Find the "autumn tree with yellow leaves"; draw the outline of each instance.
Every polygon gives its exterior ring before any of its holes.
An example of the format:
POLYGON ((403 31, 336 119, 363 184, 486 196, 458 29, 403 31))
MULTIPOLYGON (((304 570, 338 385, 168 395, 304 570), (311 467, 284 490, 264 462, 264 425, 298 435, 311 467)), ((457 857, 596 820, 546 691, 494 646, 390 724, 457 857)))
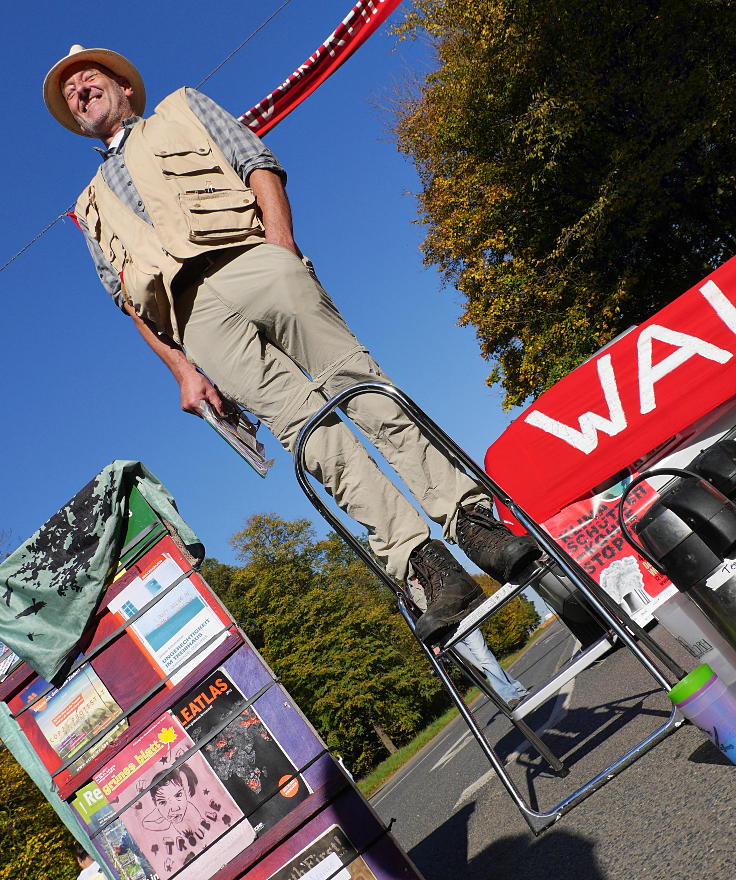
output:
POLYGON ((475 327, 483 355, 494 363, 488 381, 504 385, 506 406, 518 405, 545 389, 626 328, 643 320, 732 255, 736 247, 736 4, 723 0, 621 0, 590 3, 585 0, 415 0, 398 32, 402 38, 430 38, 436 51, 437 67, 398 103, 395 125, 399 148, 414 160, 420 176, 419 214, 426 227, 424 258, 466 297, 461 323, 475 327))
POLYGON ((0 780, 2 784, 0 792, 0 880, 41 880, 74 880, 80 871, 73 854, 74 840, 35 785, 4 746, 0 746, 0 780))

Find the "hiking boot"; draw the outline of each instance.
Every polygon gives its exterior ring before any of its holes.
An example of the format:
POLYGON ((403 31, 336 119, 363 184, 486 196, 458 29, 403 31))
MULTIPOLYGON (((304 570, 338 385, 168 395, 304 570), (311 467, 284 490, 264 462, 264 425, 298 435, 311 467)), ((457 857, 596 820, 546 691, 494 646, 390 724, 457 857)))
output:
POLYGON ((443 630, 456 623, 481 604, 485 597, 483 590, 455 559, 445 545, 440 540, 428 540, 413 550, 409 558, 415 577, 424 591, 427 603, 427 611, 417 620, 416 631, 419 638, 428 644, 438 640, 443 630))
POLYGON ((494 518, 490 510, 479 503, 460 508, 456 528, 457 543, 469 559, 482 570, 502 584, 507 582, 542 555, 542 551, 533 539, 528 535, 516 536, 504 525, 494 518))

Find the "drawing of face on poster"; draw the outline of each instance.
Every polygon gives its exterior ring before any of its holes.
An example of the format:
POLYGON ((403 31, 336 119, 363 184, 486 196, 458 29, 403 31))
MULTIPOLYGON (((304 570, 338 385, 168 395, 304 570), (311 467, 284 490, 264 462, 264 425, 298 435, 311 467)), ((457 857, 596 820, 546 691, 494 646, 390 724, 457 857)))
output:
MULTIPOLYGON (((123 819, 158 873, 163 880, 190 862, 211 843, 227 831, 243 814, 208 765, 200 755, 193 755, 190 759, 172 770, 169 766, 174 761, 163 759, 152 769, 156 772, 139 777, 137 785, 144 793, 134 805, 123 813, 123 819)), ((245 820, 239 826, 246 837, 256 837, 245 820)))
MULTIPOLYGON (((125 807, 119 816, 160 880, 166 880, 193 861, 238 822, 232 844, 238 852, 255 840, 255 831, 206 760, 197 751, 180 764, 181 757, 190 752, 193 743, 174 717, 166 714, 133 743, 123 749, 97 779, 104 794, 118 808, 125 807)), ((191 880, 209 877, 207 866, 214 853, 205 856, 181 876, 191 880)), ((224 840, 214 848, 230 847, 230 843, 224 840)))
POLYGON ((198 780, 193 770, 185 764, 167 773, 164 771, 154 778, 149 794, 155 808, 142 821, 143 827, 149 830, 167 832, 173 830, 178 835, 185 835, 191 845, 196 845, 195 838, 204 839, 200 828, 207 829, 206 821, 192 801, 196 795, 198 780))

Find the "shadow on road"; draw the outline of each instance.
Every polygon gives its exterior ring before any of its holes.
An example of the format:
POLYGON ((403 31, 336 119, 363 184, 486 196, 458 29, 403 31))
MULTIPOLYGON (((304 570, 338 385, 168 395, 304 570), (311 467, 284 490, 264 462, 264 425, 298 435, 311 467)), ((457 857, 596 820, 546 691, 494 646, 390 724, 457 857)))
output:
POLYGON ((701 764, 716 764, 729 766, 733 764, 711 741, 707 740, 695 749, 687 759, 691 762, 701 764))
POLYGON ((594 843, 578 835, 555 829, 548 831, 540 839, 534 839, 530 833, 503 837, 472 857, 468 857, 469 824, 475 805, 470 804, 460 810, 411 850, 409 854, 427 880, 447 880, 452 877, 467 880, 551 880, 607 880, 594 855, 594 843))
MULTIPOLYGON (((669 716, 669 711, 645 705, 647 699, 657 694, 656 689, 587 707, 566 710, 553 726, 543 730, 543 738, 559 757, 563 757, 570 766, 585 756, 604 740, 623 728, 633 719, 650 717, 661 722, 669 716)), ((496 750, 503 755, 508 755, 519 750, 521 745, 525 754, 534 754, 519 732, 514 728, 497 743, 496 750)), ((544 723, 544 711, 549 715, 555 700, 551 700, 527 719, 533 729, 544 723)))
MULTIPOLYGON (((579 763, 587 765, 586 757, 636 720, 639 724, 648 717, 660 724, 669 716, 669 711, 647 705, 647 701, 657 694, 657 690, 647 690, 621 699, 614 699, 584 708, 568 709, 550 726, 547 719, 554 713, 555 697, 549 700, 527 718, 531 728, 542 731, 542 739, 555 755, 560 758, 571 772, 579 763)), ((513 728, 494 744, 494 750, 502 761, 513 760, 509 767, 517 785, 525 791, 532 809, 540 809, 534 783, 537 778, 550 778, 554 776, 553 771, 524 738, 521 732, 513 728), (521 772, 514 773, 512 767, 521 772)), ((573 773, 568 780, 573 790, 592 774, 583 769, 582 775, 573 773)), ((719 762, 711 753, 707 752, 702 755, 692 756, 691 760, 703 763, 719 762)), ((604 764, 594 772, 603 770, 604 764)))

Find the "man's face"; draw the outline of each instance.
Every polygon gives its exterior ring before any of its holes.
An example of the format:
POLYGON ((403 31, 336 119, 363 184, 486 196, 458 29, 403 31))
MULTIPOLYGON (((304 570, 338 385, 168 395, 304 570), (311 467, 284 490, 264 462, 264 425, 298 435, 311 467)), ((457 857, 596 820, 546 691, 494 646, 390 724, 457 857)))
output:
POLYGON ((61 81, 61 90, 71 112, 83 131, 109 144, 124 119, 134 115, 130 101, 133 91, 127 80, 114 74, 102 65, 93 65, 89 62, 82 61, 69 66, 63 73, 61 81))

